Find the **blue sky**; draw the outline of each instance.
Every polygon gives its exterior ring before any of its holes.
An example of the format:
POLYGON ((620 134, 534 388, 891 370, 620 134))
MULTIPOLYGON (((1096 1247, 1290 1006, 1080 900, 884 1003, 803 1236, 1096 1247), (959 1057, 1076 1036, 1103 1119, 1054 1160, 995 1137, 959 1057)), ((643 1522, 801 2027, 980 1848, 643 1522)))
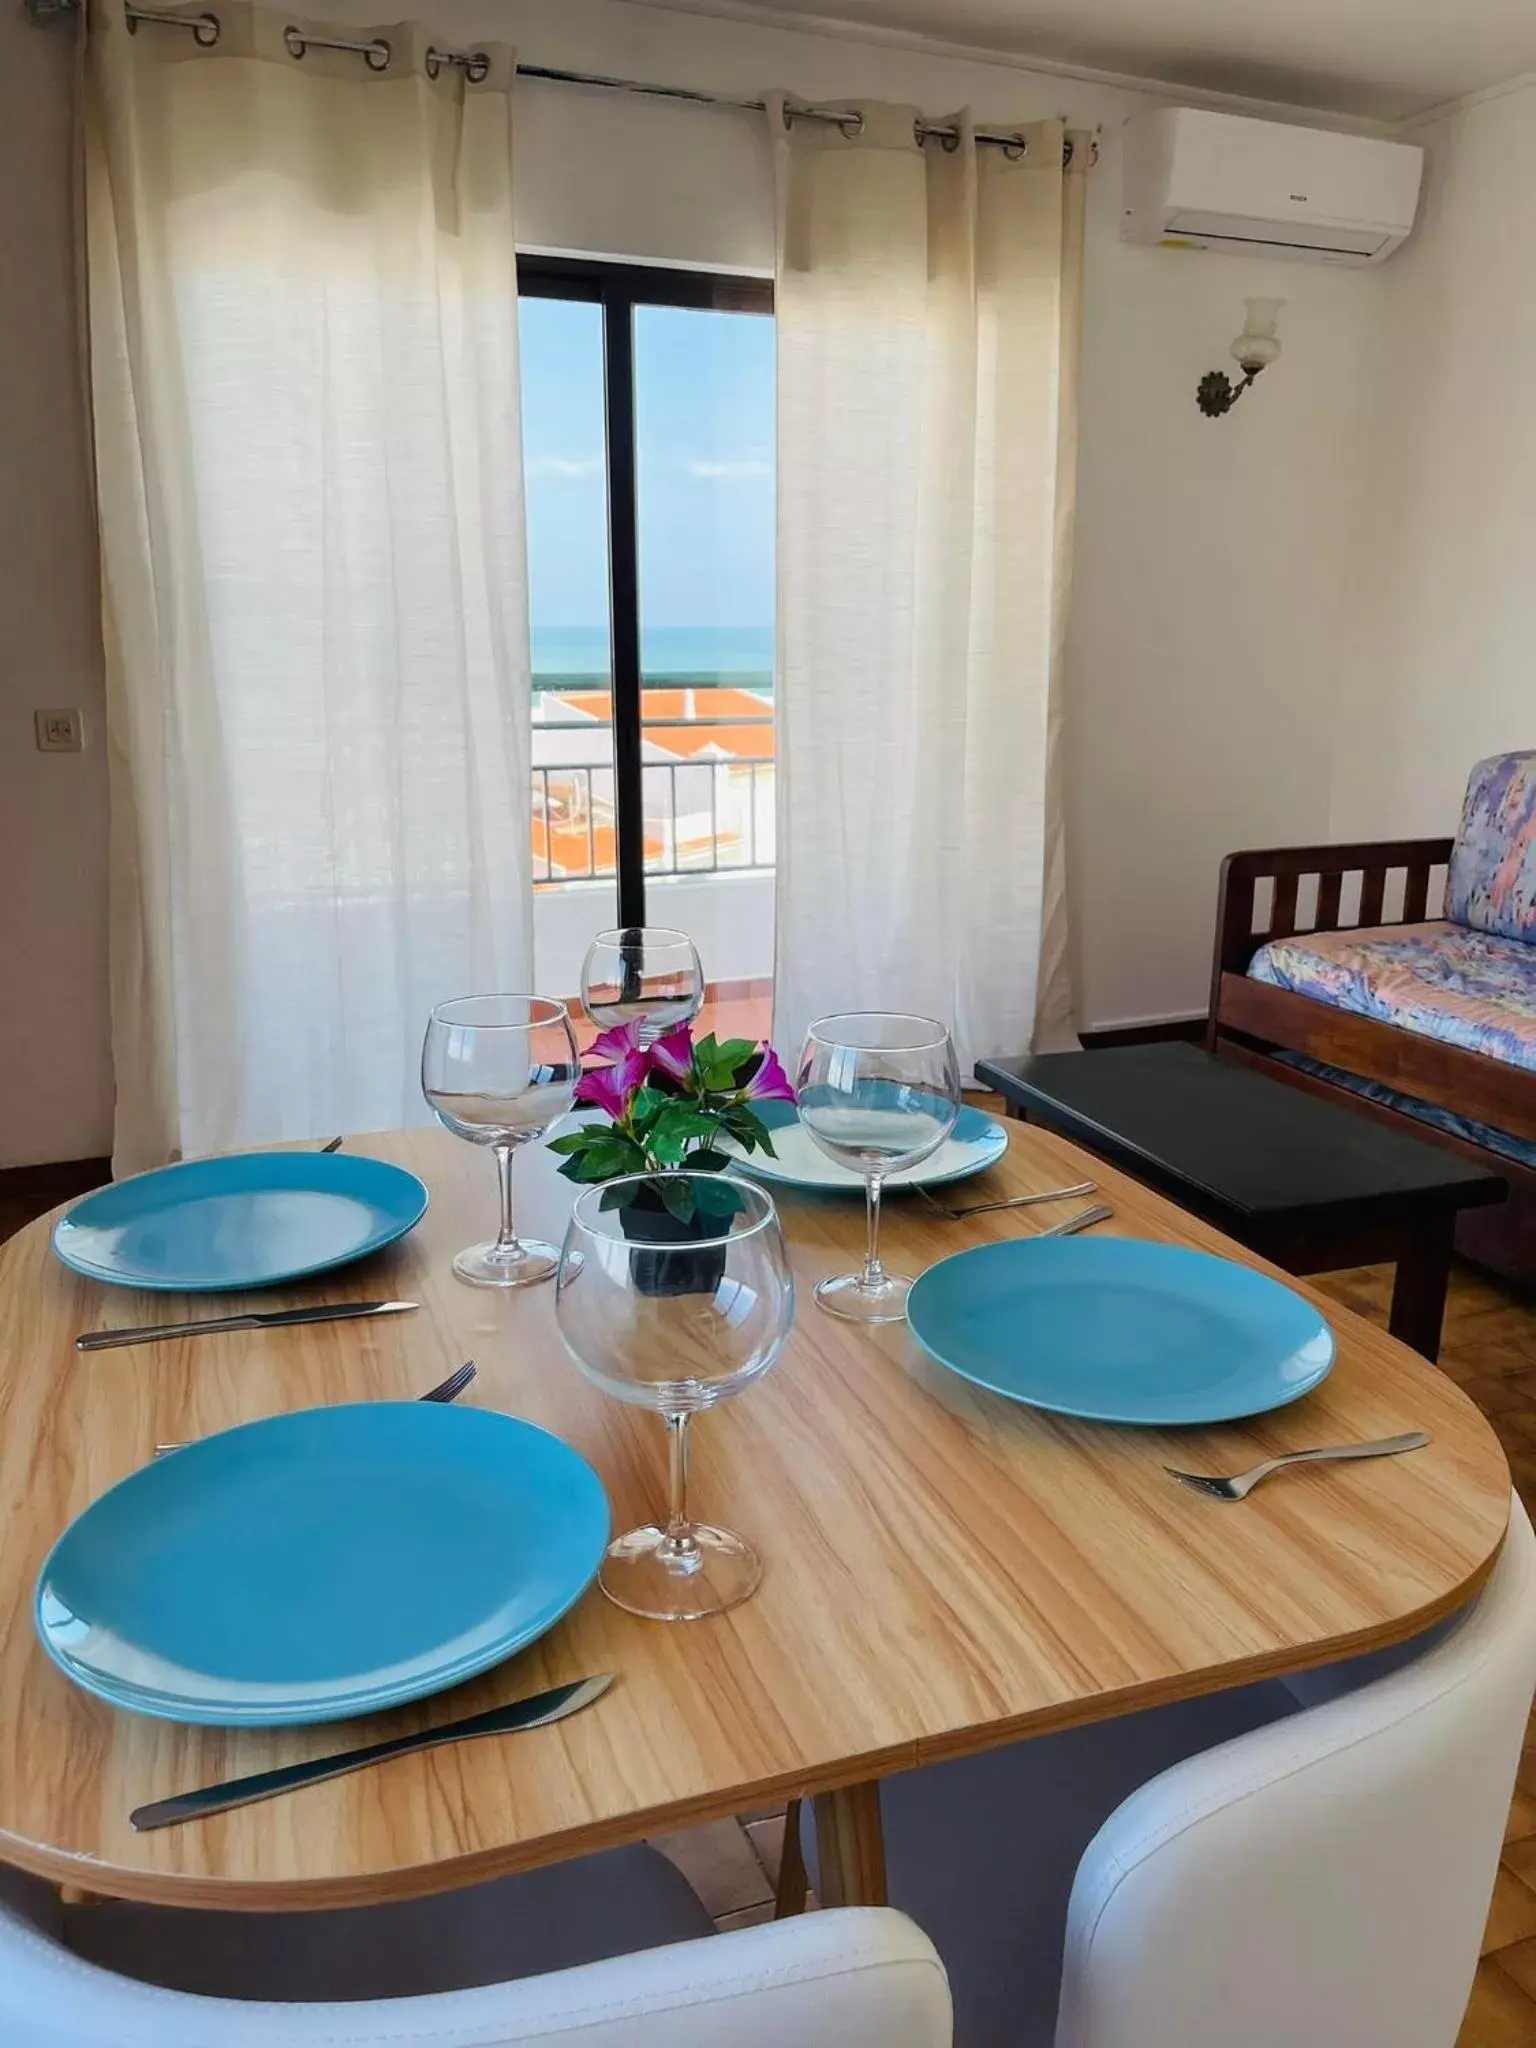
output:
MULTIPOLYGON (((634 315, 642 630, 771 628, 774 615, 774 324, 767 317, 667 307, 639 307, 634 315)), ((602 395, 602 311, 587 303, 527 297, 521 304, 522 384, 533 630, 602 627, 607 621, 605 476, 602 395)))

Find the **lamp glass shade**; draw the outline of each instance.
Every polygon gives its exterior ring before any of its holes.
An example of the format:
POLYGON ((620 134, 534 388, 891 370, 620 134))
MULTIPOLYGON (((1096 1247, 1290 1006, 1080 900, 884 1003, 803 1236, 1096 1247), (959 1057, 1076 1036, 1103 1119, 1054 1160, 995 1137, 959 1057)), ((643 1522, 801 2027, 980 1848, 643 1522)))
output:
POLYGON ((1278 315, 1285 303, 1284 298, 1254 297, 1245 300, 1246 318, 1243 332, 1232 342, 1230 353, 1246 371, 1258 370, 1274 362, 1281 353, 1281 344, 1276 331, 1278 315))

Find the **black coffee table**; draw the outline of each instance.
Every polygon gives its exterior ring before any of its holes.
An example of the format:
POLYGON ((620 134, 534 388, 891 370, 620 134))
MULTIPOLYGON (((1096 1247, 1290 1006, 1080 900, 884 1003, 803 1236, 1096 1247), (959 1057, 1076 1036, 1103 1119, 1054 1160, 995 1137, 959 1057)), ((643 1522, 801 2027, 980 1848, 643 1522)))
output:
POLYGON ((1302 1274, 1388 1260, 1396 1261, 1390 1332, 1431 1360, 1437 1359, 1457 1212, 1501 1199, 1505 1182, 1456 1156, 1186 1044, 1156 1045, 978 1061, 975 1075, 1025 1118, 1061 1133, 1291 1272, 1302 1274))

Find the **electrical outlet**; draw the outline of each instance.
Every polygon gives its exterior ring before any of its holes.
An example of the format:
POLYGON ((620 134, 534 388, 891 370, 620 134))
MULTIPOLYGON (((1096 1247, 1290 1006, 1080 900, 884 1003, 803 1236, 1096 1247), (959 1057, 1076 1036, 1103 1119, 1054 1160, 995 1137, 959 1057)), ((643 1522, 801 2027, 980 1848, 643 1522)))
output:
POLYGON ((35 712, 36 747, 41 751, 80 752, 83 744, 81 716, 76 708, 60 709, 40 709, 35 712))

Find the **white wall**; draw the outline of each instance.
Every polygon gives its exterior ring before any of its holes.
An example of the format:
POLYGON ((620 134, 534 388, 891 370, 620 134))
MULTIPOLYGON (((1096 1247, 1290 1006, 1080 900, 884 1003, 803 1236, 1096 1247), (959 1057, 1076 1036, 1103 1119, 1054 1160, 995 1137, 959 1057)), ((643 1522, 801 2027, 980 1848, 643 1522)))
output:
POLYGON ((1431 149, 1428 199, 1420 232, 1384 274, 1383 322, 1375 355, 1368 491, 1359 560, 1359 611, 1346 666, 1331 822, 1339 836, 1400 836, 1453 831, 1468 767, 1489 753, 1536 745, 1536 334, 1536 87, 1535 81, 1462 107, 1413 137, 1431 149))
MULTIPOLYGON (((1202 1007, 1219 857, 1234 846, 1313 835, 1326 821, 1343 563, 1354 514, 1378 275, 1127 248, 1118 243, 1118 125, 1148 97, 1017 68, 601 0, 419 0, 418 11, 446 41, 514 40, 525 60, 749 93, 777 84, 817 97, 877 96, 1002 122, 1059 114, 1106 130, 1090 203, 1077 595, 1071 640, 1068 791, 1082 1022, 1093 1026, 1202 1007), (1241 325, 1244 295, 1283 294, 1285 358, 1225 422, 1199 418, 1192 391, 1241 325)), ((7 462, 21 448, 21 477, 1 485, 0 522, 32 530, 0 554, 0 615, 23 623, 0 647, 4 796, 21 853, 0 870, 9 991, 22 987, 37 1021, 7 1019, 0 1045, 0 1164, 106 1150, 110 1103, 103 932, 105 854, 100 754, 67 764, 33 754, 20 722, 35 702, 100 701, 91 643, 90 530, 79 488, 80 419, 68 344, 64 46, 5 12, 0 34, 0 266, 22 265, 27 321, 0 315, 0 391, 7 462)), ((763 269, 771 263, 769 172, 764 127, 753 117, 531 84, 520 95, 518 141, 519 236, 524 245, 763 269)), ((371 0, 328 0, 332 19, 377 20, 371 0)))

